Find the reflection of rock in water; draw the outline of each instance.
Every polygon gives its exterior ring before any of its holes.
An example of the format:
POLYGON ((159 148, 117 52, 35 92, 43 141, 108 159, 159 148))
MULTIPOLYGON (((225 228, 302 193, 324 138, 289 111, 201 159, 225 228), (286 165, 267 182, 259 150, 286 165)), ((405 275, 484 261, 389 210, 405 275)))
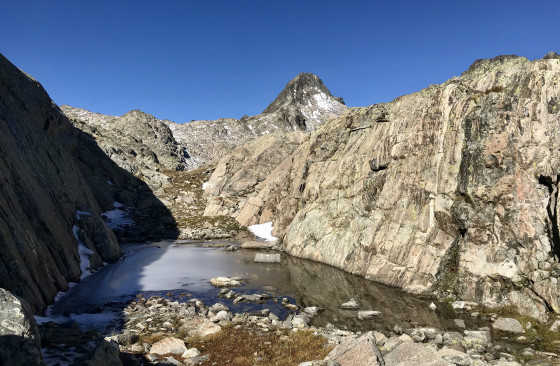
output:
POLYGON ((377 329, 384 329, 388 326, 392 327, 396 324, 403 326, 409 326, 414 323, 421 325, 430 325, 442 328, 451 326, 448 320, 438 317, 437 313, 429 309, 430 301, 424 300, 395 288, 373 282, 360 277, 349 274, 330 266, 294 258, 288 256, 286 269, 289 273, 292 293, 301 306, 319 306, 326 309, 313 323, 322 326, 329 322, 345 325, 354 329, 375 327, 377 329), (378 310, 382 312, 381 316, 372 320, 362 321, 357 321, 357 311, 339 309, 340 305, 352 298, 356 299, 360 306, 360 310, 378 310))

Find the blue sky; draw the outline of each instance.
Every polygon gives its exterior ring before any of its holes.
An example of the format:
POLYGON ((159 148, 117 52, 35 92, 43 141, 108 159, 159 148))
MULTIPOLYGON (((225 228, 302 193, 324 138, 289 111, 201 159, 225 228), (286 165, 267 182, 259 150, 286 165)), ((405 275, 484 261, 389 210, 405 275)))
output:
POLYGON ((0 6, 0 51, 17 66, 37 78, 57 104, 68 104, 106 114, 119 115, 137 107, 160 118, 181 122, 258 114, 275 98, 289 80, 301 72, 311 72, 320 76, 333 95, 343 97, 348 106, 363 106, 387 101, 461 74, 475 59, 492 57, 502 54, 517 54, 534 60, 553 50, 560 52, 560 0, 517 1, 368 1, 254 1, 250 0, 202 1, 178 0, 48 1, 4 0, 0 6))

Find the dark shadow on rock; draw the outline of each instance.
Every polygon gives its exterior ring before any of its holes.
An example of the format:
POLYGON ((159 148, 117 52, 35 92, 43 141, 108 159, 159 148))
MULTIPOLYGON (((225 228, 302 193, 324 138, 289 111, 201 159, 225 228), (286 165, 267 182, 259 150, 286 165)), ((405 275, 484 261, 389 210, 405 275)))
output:
POLYGON ((38 365, 43 365, 40 351, 33 340, 21 336, 11 335, 0 335, 0 365, 7 366, 16 366, 27 365, 31 366, 38 365))
POLYGON ((117 241, 142 241, 177 238, 179 231, 170 211, 158 200, 146 183, 115 164, 99 147, 92 137, 74 127, 51 99, 40 83, 20 70, 0 54, 0 286, 26 300, 34 313, 41 313, 60 291, 68 291, 68 282, 78 282, 81 276, 80 257, 88 252, 91 266, 95 267, 118 260, 121 252, 117 241), (115 202, 122 202, 134 224, 114 233, 106 227, 101 218, 102 213, 114 209, 115 202), (79 253, 77 236, 86 248, 79 253))

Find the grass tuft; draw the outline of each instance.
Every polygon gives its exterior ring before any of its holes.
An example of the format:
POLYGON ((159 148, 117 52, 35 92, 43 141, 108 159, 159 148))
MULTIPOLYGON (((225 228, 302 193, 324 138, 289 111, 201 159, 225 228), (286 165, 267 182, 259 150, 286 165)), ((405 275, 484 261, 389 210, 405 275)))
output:
POLYGON ((201 364, 202 366, 221 365, 244 366, 248 365, 285 366, 298 365, 302 362, 323 359, 332 348, 325 338, 314 334, 312 330, 303 330, 295 332, 286 331, 280 332, 264 332, 254 329, 236 329, 232 327, 226 327, 220 332, 203 340, 189 340, 189 346, 197 348, 210 356, 209 360, 201 364))

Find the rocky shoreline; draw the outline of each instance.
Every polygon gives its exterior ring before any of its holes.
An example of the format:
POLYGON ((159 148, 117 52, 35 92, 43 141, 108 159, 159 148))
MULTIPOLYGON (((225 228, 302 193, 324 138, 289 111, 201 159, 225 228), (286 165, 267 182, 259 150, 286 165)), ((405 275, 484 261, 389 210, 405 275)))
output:
MULTIPOLYGON (((181 301, 160 296, 144 297, 140 294, 123 309, 124 323, 119 333, 104 337, 94 332, 80 332, 76 325, 67 324, 63 326, 48 323, 40 328, 44 344, 47 335, 51 345, 43 350, 49 364, 96 365, 221 365, 224 359, 223 349, 206 346, 207 341, 232 334, 236 337, 255 337, 258 342, 266 337, 273 337, 262 343, 246 345, 255 352, 248 352, 251 362, 237 363, 233 357, 226 364, 272 364, 310 366, 329 365, 355 366, 360 365, 482 365, 506 366, 529 365, 558 365, 560 361, 558 354, 534 349, 529 342, 540 339, 534 324, 529 321, 523 324, 514 318, 501 317, 498 313, 486 313, 473 302, 453 301, 451 306, 457 314, 456 325, 461 331, 438 329, 434 327, 418 325, 411 328, 403 328, 398 325, 381 331, 355 332, 330 324, 324 327, 313 327, 313 319, 322 310, 317 307, 302 308, 285 298, 277 298, 264 294, 244 294, 229 287, 241 282, 241 278, 232 278, 228 284, 225 278, 212 279, 217 286, 224 287, 220 292, 220 297, 238 302, 264 303, 271 300, 290 310, 288 318, 282 319, 264 305, 261 309, 250 312, 234 313, 222 301, 206 304, 186 293, 181 301), (278 363, 271 363, 266 353, 275 353, 275 347, 282 347, 289 338, 298 333, 321 340, 316 350, 321 357, 316 359, 284 360, 278 363), (466 329, 463 317, 480 317, 492 325, 466 329), (62 355, 65 349, 83 356, 53 361, 52 354, 62 355), (57 327, 63 329, 56 341, 53 330, 57 327)), ((366 321, 374 317, 382 317, 382 311, 359 309, 359 304, 351 300, 340 306, 354 312, 357 318, 366 321)))

